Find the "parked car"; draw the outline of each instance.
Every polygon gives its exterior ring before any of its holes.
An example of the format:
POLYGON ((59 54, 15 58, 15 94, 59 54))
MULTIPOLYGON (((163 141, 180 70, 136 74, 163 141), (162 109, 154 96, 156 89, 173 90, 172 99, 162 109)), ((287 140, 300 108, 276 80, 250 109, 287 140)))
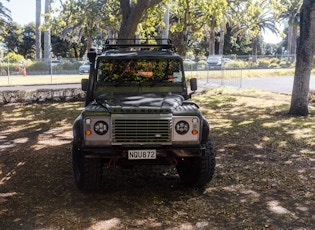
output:
POLYGON ((224 63, 222 57, 223 56, 216 55, 212 55, 208 57, 206 63, 206 69, 222 69, 220 68, 224 67, 224 63))
POLYGON ((88 60, 84 62, 84 64, 79 67, 79 74, 89 73, 90 69, 90 63, 88 60))

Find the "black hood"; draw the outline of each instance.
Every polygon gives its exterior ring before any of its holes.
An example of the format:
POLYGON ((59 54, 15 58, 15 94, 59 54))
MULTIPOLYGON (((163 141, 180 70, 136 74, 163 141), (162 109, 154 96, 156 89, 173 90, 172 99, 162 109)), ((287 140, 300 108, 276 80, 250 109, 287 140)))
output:
POLYGON ((180 95, 171 95, 149 94, 141 94, 139 95, 127 95, 129 96, 123 95, 110 95, 112 96, 103 95, 100 97, 101 101, 107 104, 107 106, 112 107, 137 107, 135 108, 144 107, 167 108, 173 108, 171 109, 177 108, 177 107, 182 105, 184 98, 180 95))

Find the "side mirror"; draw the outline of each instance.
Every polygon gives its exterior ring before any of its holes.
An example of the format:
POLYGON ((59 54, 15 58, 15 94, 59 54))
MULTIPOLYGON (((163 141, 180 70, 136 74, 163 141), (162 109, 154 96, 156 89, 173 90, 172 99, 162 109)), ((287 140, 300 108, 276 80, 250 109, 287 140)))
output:
POLYGON ((197 79, 196 78, 192 78, 191 80, 190 78, 190 87, 192 92, 193 90, 193 92, 197 90, 198 86, 197 88, 197 79))
POLYGON ((88 86, 89 80, 87 79, 81 79, 81 89, 86 92, 87 90, 88 92, 88 86))

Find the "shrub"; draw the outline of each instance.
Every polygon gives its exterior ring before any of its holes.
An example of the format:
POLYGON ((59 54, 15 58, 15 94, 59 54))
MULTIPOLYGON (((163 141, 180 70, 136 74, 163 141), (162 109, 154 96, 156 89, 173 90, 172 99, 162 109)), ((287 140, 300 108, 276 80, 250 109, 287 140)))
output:
POLYGON ((227 63, 225 63, 225 67, 228 68, 243 68, 247 67, 245 62, 240 60, 236 60, 238 61, 234 61, 227 63))
POLYGON ((27 70, 34 71, 45 71, 49 69, 49 66, 47 65, 43 62, 35 61, 37 62, 34 62, 27 67, 27 70))
POLYGON ((266 59, 260 59, 258 63, 258 67, 261 68, 265 68, 269 67, 270 63, 270 60, 266 59))
POLYGON ((268 61, 270 61, 270 64, 278 64, 279 63, 279 59, 277 58, 272 58, 268 61))
POLYGON ((267 67, 270 68, 279 68, 279 65, 276 63, 269 63, 271 64, 267 67))

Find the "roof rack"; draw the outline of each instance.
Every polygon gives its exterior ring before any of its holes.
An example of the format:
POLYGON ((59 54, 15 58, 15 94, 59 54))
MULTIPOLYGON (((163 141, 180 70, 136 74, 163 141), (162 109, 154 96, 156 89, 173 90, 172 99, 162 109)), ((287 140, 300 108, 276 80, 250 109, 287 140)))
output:
POLYGON ((107 39, 104 46, 103 51, 122 49, 130 48, 134 48, 142 50, 166 50, 175 52, 175 48, 172 44, 171 40, 169 39, 145 39, 147 40, 141 39, 107 39), (155 43, 156 44, 151 44, 151 43, 155 43))

